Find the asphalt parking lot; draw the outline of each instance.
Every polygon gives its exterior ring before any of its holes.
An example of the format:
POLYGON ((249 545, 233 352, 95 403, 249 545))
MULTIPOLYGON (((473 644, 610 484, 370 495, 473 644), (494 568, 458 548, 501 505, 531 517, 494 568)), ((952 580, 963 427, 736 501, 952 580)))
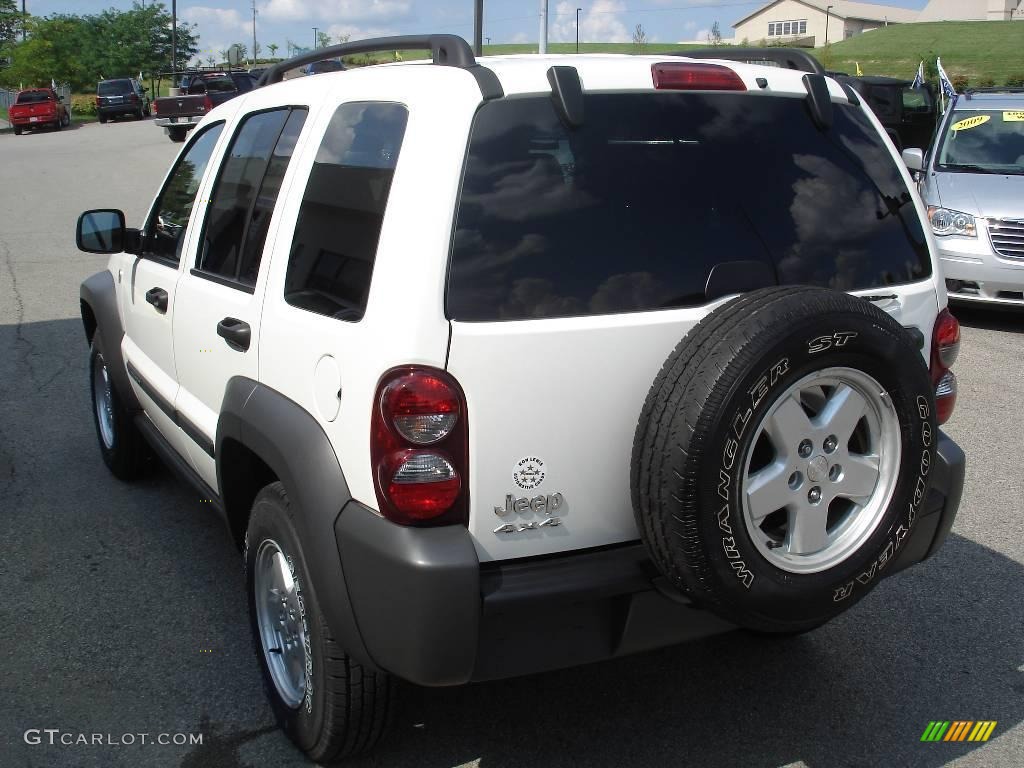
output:
MULTIPOLYGON (((113 479, 100 460, 88 402, 86 345, 78 312, 78 283, 105 263, 75 250, 75 218, 85 208, 120 207, 137 226, 178 149, 150 121, 78 126, 59 133, 0 137, 0 658, 0 766, 171 766, 211 768, 307 765, 274 726, 249 638, 239 557, 210 509, 163 470, 131 488, 113 479), (202 745, 78 744, 26 744, 27 729, 53 729, 123 741, 122 734, 203 734, 202 745)), ((973 311, 958 312, 963 324, 959 405, 948 430, 968 453, 968 481, 955 529, 938 557, 880 585, 873 594, 831 625, 793 640, 769 640, 737 633, 608 663, 510 681, 435 691, 406 688, 390 737, 376 753, 353 766, 756 766, 1019 766, 1024 764, 1024 372, 1024 316, 973 311), (992 739, 986 744, 920 743, 921 734, 930 720, 997 720, 992 739)), ((508 648, 508 654, 543 653, 543 642, 534 648, 508 648)))

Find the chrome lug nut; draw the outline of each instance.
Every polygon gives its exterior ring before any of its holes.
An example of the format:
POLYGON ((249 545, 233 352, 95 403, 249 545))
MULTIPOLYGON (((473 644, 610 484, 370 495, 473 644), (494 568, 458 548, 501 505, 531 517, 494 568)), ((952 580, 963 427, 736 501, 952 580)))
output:
POLYGON ((821 500, 822 494, 820 488, 816 486, 810 489, 808 493, 808 501, 812 504, 818 504, 821 500))
POLYGON ((805 439, 798 445, 798 453, 800 457, 805 458, 809 457, 813 451, 813 445, 810 440, 805 439))
POLYGON ((833 453, 837 449, 838 445, 838 440, 835 435, 831 435, 824 440, 823 448, 826 453, 833 453))

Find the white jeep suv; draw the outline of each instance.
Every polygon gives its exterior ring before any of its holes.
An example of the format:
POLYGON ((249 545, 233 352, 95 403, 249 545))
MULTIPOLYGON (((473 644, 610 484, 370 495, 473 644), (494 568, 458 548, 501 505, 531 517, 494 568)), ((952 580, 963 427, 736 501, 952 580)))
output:
POLYGON ((140 230, 127 228, 121 211, 89 211, 78 221, 78 247, 111 256, 107 269, 82 283, 81 298, 100 451, 117 478, 134 479, 154 452, 221 512, 244 554, 255 646, 275 709, 290 737, 316 761, 335 760, 371 747, 384 728, 395 678, 440 687, 586 663, 740 627, 789 634, 821 625, 862 598, 879 580, 934 553, 953 524, 963 484, 964 454, 937 429, 953 410, 959 329, 949 312, 924 208, 883 129, 855 95, 821 73, 665 56, 476 57, 461 38, 440 35, 367 41, 314 52, 317 59, 376 50, 429 49, 432 61, 375 66, 280 82, 285 71, 310 62, 310 55, 272 67, 257 89, 215 109, 203 119, 171 168, 140 230))

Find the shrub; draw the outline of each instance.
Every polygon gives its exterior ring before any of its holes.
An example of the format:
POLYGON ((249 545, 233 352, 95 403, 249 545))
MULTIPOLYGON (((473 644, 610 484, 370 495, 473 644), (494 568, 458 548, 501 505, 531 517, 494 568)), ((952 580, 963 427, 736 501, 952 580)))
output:
POLYGON ((977 87, 982 88, 991 88, 995 86, 995 80, 991 77, 980 78, 977 83, 977 87))
POLYGON ((71 111, 73 115, 86 116, 97 116, 95 100, 95 95, 89 94, 73 94, 71 97, 71 111))
POLYGON ((1005 82, 1005 86, 1010 87, 1024 87, 1024 74, 1017 74, 1008 77, 1005 82))
POLYGON ((955 90, 959 93, 963 93, 967 88, 969 84, 969 80, 967 76, 960 74, 956 74, 951 77, 951 82, 955 90))

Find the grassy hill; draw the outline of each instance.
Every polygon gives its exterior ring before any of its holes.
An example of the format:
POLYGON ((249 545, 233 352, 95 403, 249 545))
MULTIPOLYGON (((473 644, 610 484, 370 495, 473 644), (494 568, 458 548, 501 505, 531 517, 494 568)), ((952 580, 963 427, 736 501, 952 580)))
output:
MULTIPOLYGON (((943 22, 895 25, 872 31, 832 45, 827 53, 823 48, 812 51, 831 69, 854 73, 858 61, 864 74, 885 75, 912 79, 921 60, 935 61, 936 55, 942 57, 944 67, 950 76, 965 75, 972 83, 989 76, 1001 86, 1010 75, 1024 76, 1024 21, 1006 22, 943 22)), ((632 43, 585 43, 580 45, 581 53, 611 52, 628 54, 639 52, 632 43)), ((499 55, 537 52, 536 44, 485 46, 484 55, 499 55)), ((645 45, 644 52, 654 54, 683 50, 691 46, 658 43, 645 45)), ((575 51, 575 43, 564 44, 549 44, 549 50, 554 53, 571 53, 575 51)))
POLYGON ((936 55, 941 57, 944 68, 950 76, 965 75, 972 83, 988 76, 1001 86, 1008 76, 1024 75, 1024 21, 995 21, 990 22, 941 22, 895 25, 872 31, 832 45, 829 51, 818 49, 813 51, 829 69, 854 73, 858 61, 864 74, 893 76, 912 79, 921 59, 934 62, 936 55))

